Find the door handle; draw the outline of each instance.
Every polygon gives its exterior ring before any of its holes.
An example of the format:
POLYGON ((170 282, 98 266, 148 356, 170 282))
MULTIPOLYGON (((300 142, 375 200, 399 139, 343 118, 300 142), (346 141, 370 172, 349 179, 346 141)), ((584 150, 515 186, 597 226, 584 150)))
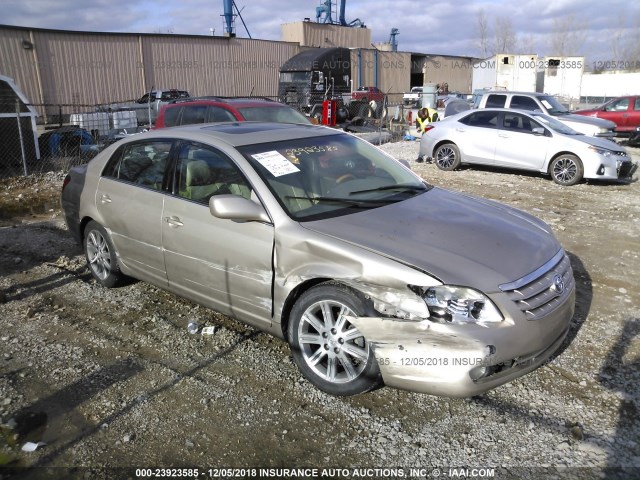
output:
POLYGON ((465 132, 465 129, 460 128, 456 128, 456 131, 459 132, 465 132))
POLYGON ((102 204, 111 203, 112 201, 108 194, 102 194, 100 198, 100 200, 102 204))
POLYGON ((173 228, 177 228, 183 226, 183 224, 178 217, 173 216, 171 217, 164 217, 164 221, 169 224, 169 226, 173 228))
POLYGON ((498 134, 499 137, 504 138, 508 138, 511 137, 507 134, 498 134))

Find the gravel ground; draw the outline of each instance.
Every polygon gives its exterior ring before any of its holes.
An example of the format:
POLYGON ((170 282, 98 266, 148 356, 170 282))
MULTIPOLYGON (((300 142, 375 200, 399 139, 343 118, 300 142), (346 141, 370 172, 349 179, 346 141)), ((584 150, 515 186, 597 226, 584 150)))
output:
MULTIPOLYGON (((577 307, 570 334, 562 352, 549 363, 519 380, 472 399, 446 399, 385 388, 353 398, 335 398, 320 392, 303 379, 292 362, 286 343, 139 281, 110 291, 94 283, 85 267, 82 252, 66 231, 56 200, 64 174, 51 174, 0 181, 0 478, 136 478, 135 471, 117 467, 198 468, 201 477, 249 476, 255 472, 219 470, 226 468, 316 468, 305 472, 269 471, 262 476, 361 478, 417 477, 552 478, 640 478, 640 266, 640 184, 586 183, 564 189, 543 176, 476 168, 444 173, 432 165, 414 163, 419 144, 405 142, 384 145, 382 149, 411 162, 414 170, 435 185, 501 201, 534 214, 550 224, 570 256, 577 283, 577 307), (218 328, 214 335, 190 335, 185 327, 190 319, 218 328), (43 442, 33 453, 20 450, 27 442, 43 442)), ((639 149, 630 149, 639 161, 639 149)))

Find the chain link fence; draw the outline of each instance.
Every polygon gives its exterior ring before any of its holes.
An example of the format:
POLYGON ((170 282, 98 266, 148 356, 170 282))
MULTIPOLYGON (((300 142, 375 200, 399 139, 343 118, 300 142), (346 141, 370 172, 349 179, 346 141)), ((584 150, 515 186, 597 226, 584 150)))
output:
MULTIPOLYGON (((4 178, 53 171, 66 171, 76 165, 84 164, 105 148, 123 137, 146 130, 151 126, 148 112, 146 117, 135 109, 113 110, 115 104, 103 105, 61 104, 28 104, 13 96, 0 96, 0 143, 3 147, 0 154, 0 178, 4 178)), ((409 128, 409 106, 403 105, 402 94, 385 94, 379 98, 352 100, 350 94, 343 94, 332 103, 335 126, 359 135, 373 143, 384 143, 401 139, 409 128)), ((254 98, 270 99, 290 105, 309 117, 313 123, 322 124, 325 97, 321 94, 303 97, 287 95, 254 98)))

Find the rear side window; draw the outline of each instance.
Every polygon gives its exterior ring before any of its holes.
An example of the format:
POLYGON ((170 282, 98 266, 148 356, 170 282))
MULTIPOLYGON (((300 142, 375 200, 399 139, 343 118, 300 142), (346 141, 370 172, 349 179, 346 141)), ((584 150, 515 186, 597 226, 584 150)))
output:
POLYGON ((167 107, 164 112, 164 127, 170 127, 178 125, 180 113, 182 111, 182 107, 176 107, 167 107))
POLYGON ((498 123, 498 118, 499 112, 489 112, 480 110, 480 111, 475 112, 460 120, 461 123, 471 126, 490 128, 496 128, 498 123))
POLYGON ((504 108, 506 103, 506 95, 502 95, 492 94, 493 95, 488 95, 485 107, 490 108, 504 108))
POLYGON ((205 123, 207 107, 203 105, 185 105, 183 108, 181 123, 181 125, 194 124, 205 123))
POLYGON ((208 106, 208 117, 207 122, 221 122, 236 121, 236 119, 232 113, 228 110, 224 108, 216 106, 208 106))
POLYGON ((168 165, 172 141, 150 141, 130 144, 117 151, 107 165, 102 176, 132 183, 156 190, 162 190, 165 171, 168 165))
POLYGON ((540 106, 539 106, 535 100, 529 97, 514 95, 511 100, 510 108, 526 110, 530 111, 541 110, 540 106))

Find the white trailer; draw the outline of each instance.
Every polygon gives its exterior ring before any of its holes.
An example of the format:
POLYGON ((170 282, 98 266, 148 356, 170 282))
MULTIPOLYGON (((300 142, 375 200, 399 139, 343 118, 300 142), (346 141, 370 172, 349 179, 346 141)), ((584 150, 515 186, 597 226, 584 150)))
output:
POLYGON ((543 91, 544 93, 569 99, 579 99, 580 95, 584 70, 585 59, 581 56, 562 57, 546 56, 541 62, 544 69, 544 82, 543 91))
POLYGON ((472 87, 473 91, 484 89, 504 89, 514 91, 521 91, 536 92, 536 73, 539 66, 538 56, 534 54, 498 54, 492 57, 474 62, 473 66, 472 87))

